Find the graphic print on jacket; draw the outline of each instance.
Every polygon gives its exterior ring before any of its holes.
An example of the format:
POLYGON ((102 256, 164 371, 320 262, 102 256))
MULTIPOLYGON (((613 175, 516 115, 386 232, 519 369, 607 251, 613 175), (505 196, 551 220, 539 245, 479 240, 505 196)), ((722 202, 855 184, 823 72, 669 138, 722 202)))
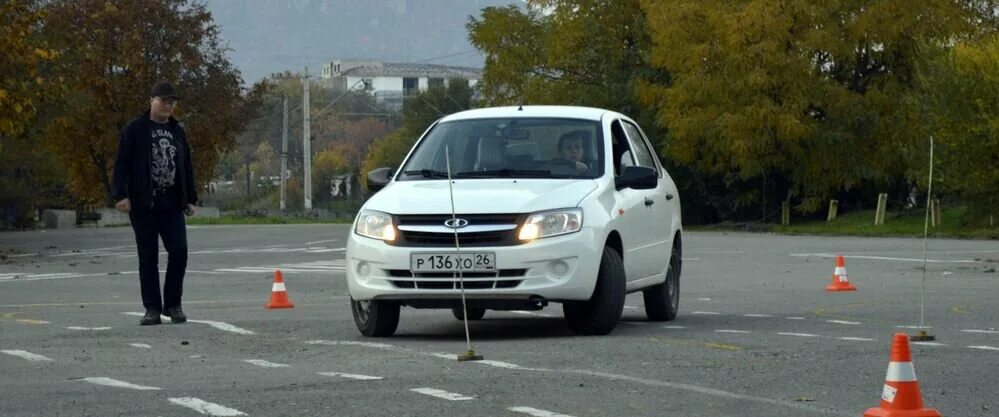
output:
POLYGON ((172 133, 169 129, 161 128, 154 128, 152 131, 152 143, 151 174, 154 190, 159 194, 167 190, 175 185, 177 162, 176 164, 177 152, 176 143, 172 133))

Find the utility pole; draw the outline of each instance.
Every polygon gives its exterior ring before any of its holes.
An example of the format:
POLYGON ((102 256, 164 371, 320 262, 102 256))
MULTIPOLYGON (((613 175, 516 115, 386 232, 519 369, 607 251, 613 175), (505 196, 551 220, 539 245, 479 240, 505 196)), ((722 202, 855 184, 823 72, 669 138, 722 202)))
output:
POLYGON ((288 114, 288 99, 286 94, 283 99, 283 124, 282 137, 281 160, 280 185, 280 209, 283 214, 286 209, 287 158, 288 148, 288 129, 289 125, 288 114))
POLYGON ((309 94, 309 88, 308 69, 306 66, 305 71, 305 75, 303 79, 303 115, 304 119, 303 134, 304 179, 304 207, 306 212, 310 213, 312 209, 311 163, 311 144, 309 94))

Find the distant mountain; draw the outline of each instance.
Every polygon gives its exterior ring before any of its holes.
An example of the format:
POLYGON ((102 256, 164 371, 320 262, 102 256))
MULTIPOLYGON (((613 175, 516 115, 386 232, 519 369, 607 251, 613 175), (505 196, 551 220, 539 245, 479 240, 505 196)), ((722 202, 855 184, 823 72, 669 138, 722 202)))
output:
POLYGON ((286 71, 301 72, 307 64, 311 74, 320 74, 322 64, 336 58, 376 59, 388 62, 424 62, 438 64, 483 67, 483 57, 468 43, 466 27, 470 15, 479 16, 483 7, 524 3, 518 0, 207 0, 206 5, 221 29, 221 35, 231 49, 230 58, 241 71, 247 86, 273 73, 286 71))

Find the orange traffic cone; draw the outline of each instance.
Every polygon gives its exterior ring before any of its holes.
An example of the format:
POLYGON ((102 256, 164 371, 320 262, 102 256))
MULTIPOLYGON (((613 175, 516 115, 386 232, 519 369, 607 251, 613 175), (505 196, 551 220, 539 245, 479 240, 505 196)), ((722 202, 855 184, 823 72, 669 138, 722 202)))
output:
POLYGON ((912 361, 909 345, 909 335, 902 333, 896 333, 893 340, 890 361, 879 407, 869 409, 864 413, 864 417, 943 417, 938 410, 923 407, 923 403, 912 361))
POLYGON ((826 287, 826 291, 830 292, 847 291, 856 291, 857 289, 848 281, 844 259, 842 255, 837 255, 836 264, 832 278, 832 284, 826 287))
POLYGON ((293 308, 294 306, 290 301, 288 297, 283 279, 283 276, 280 270, 275 270, 274 279, 270 300, 266 307, 267 309, 289 308, 293 308))

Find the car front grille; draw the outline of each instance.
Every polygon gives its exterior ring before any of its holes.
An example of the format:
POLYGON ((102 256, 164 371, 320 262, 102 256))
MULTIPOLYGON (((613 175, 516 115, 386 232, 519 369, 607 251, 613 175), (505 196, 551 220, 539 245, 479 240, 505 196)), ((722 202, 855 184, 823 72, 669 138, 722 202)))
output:
MULTIPOLYGON (((458 244, 463 247, 513 246, 523 243, 517 239, 518 228, 525 218, 523 214, 461 214, 456 216, 466 220, 469 226, 515 226, 509 230, 465 232, 458 228, 457 238, 458 244)), ((388 243, 395 246, 410 247, 454 247, 456 238, 454 231, 429 231, 401 230, 406 227, 439 227, 443 228, 444 222, 452 218, 452 214, 438 214, 434 215, 401 215, 395 217, 396 226, 400 228, 397 240, 388 243)))
POLYGON ((516 288, 522 281, 528 269, 503 269, 496 272, 464 272, 460 281, 453 272, 415 273, 408 270, 385 270, 395 288, 437 290, 457 290, 462 288, 462 281, 464 289, 469 290, 504 289, 516 288))

